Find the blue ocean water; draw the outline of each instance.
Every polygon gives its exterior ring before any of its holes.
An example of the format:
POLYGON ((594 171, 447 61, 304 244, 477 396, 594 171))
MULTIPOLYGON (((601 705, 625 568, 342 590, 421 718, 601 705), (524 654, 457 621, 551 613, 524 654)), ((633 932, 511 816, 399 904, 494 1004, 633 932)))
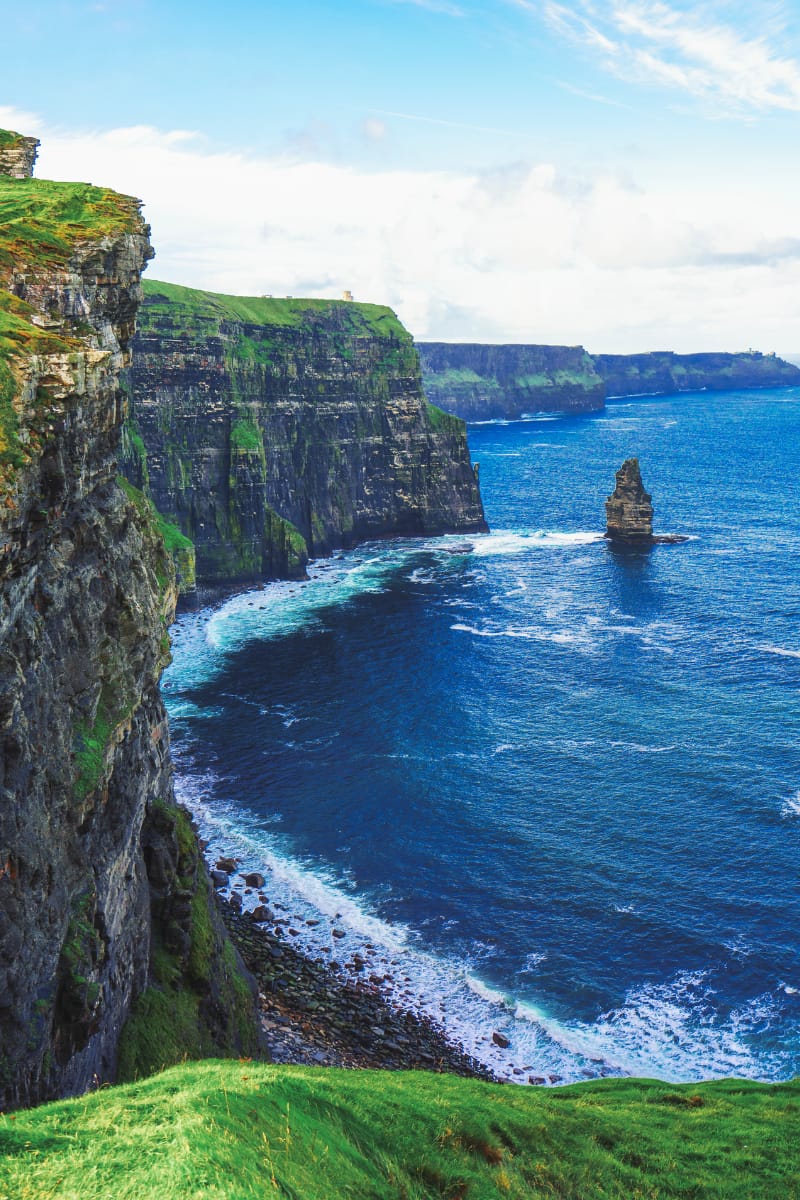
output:
POLYGON ((495 1070, 517 1079, 632 1073, 679 1080, 732 1074, 777 1080, 800 1073, 800 586, 800 389, 623 400, 590 417, 542 417, 470 428, 491 535, 374 543, 315 565, 309 583, 270 585, 178 619, 173 663, 165 679, 181 796, 196 813, 213 852, 226 850, 269 870, 269 901, 284 905, 311 950, 347 964, 355 948, 364 952, 398 1002, 431 1013, 495 1070), (656 506, 656 530, 687 534, 688 543, 620 556, 603 541, 604 503, 618 465, 635 453, 656 506), (493 1044, 493 1030, 511 1039, 508 1050, 493 1044), (331 940, 332 923, 348 936, 331 940))

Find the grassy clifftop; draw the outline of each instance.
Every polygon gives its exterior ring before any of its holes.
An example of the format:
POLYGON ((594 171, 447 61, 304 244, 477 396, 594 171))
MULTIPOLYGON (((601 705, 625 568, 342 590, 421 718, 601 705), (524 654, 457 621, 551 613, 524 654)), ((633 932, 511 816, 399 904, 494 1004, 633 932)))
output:
POLYGON ((27 271, 38 271, 66 265, 78 243, 141 230, 139 200, 105 189, 82 183, 65 183, 34 179, 16 180, 0 176, 0 226, 2 233, 0 244, 0 274, 11 267, 27 271))
MULTIPOLYGON (((38 395, 30 429, 21 431, 17 400, 26 366, 32 356, 73 354, 87 347, 79 340, 80 328, 63 323, 58 313, 45 314, 11 293, 12 275, 23 275, 28 286, 52 272, 66 269, 79 245, 142 230, 138 200, 86 184, 10 178, 0 175, 0 474, 21 465, 38 444, 37 425, 47 421, 47 394, 38 395)), ((20 136, 0 129, 0 147, 13 144, 20 136)))
POLYGON ((182 319, 187 318, 190 325, 199 321, 217 324, 224 321, 287 328, 309 329, 319 321, 334 323, 340 331, 355 337, 383 338, 410 343, 411 338, 392 310, 385 306, 347 301, 262 297, 246 297, 220 294, 147 279, 143 285, 147 303, 141 317, 145 321, 154 318, 166 318, 179 327, 182 319))
POLYGON ((800 1082, 773 1086, 734 1081, 676 1086, 651 1081, 607 1080, 558 1089, 523 1089, 424 1073, 349 1071, 210 1062, 180 1066, 143 1082, 0 1118, 0 1200, 101 1200, 132 1200, 155 1194, 162 1200, 259 1200, 272 1195, 308 1200, 339 1200, 356 1197, 395 1200, 559 1197, 563 1200, 668 1200, 759 1200, 800 1197, 800 1082))

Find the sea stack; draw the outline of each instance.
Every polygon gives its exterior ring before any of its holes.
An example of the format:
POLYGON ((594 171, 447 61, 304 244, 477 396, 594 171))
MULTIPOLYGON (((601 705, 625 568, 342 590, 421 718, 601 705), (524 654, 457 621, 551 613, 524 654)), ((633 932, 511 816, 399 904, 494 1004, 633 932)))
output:
POLYGON ((606 501, 607 528, 606 537, 611 540, 626 543, 645 544, 653 542, 653 508, 651 495, 645 491, 642 481, 638 458, 628 458, 616 473, 616 488, 606 501))

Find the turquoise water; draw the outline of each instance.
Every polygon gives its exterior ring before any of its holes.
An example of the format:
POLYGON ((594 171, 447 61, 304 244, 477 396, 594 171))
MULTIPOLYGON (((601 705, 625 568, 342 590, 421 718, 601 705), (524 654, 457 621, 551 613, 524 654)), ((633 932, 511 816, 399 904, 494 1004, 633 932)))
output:
POLYGON ((174 664, 165 679, 181 792, 212 846, 270 868, 269 901, 283 905, 309 950, 346 962, 359 948, 398 1001, 436 1016, 479 1057, 512 1078, 634 1073, 679 1080, 734 1074, 777 1080, 800 1072, 800 693, 800 499, 800 391, 784 390, 617 401, 602 414, 584 418, 541 418, 471 428, 491 535, 375 543, 315 565, 308 583, 271 585, 178 620, 174 664), (691 541, 633 555, 616 555, 602 539, 603 505, 616 469, 628 454, 638 454, 660 531, 686 533, 691 541), (505 1051, 491 1041, 495 1030, 511 1039, 505 1051), (331 940, 331 923, 347 935, 331 940))

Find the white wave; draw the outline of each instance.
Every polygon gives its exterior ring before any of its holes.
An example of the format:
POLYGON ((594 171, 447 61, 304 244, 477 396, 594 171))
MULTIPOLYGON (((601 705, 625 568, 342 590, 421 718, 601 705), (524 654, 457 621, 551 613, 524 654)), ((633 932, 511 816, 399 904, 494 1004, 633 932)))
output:
POLYGON ((783 804, 781 812, 783 817, 795 817, 800 816, 800 791, 798 791, 791 797, 786 799, 783 804))
POLYGON ((477 536, 474 540, 473 553, 477 558, 498 555, 513 555, 544 548, 564 548, 574 546, 582 546, 604 540, 603 533, 586 531, 564 532, 538 530, 531 532, 498 531, 485 535, 477 536))
POLYGON ((678 1082, 729 1076, 763 1078, 771 1072, 767 1064, 757 1058, 746 1039, 748 1034, 772 1019, 777 1011, 775 1001, 768 995, 759 996, 740 1007, 724 1021, 719 1018, 713 1002, 714 994, 703 971, 681 973, 668 983, 644 985, 629 992, 623 1005, 600 1016, 593 1023, 561 1022, 550 1018, 528 1005, 518 1005, 517 1015, 542 1026, 550 1037, 569 1051, 595 1062, 598 1057, 621 1073, 678 1082))
POLYGON ((504 638, 551 643, 559 646, 576 650, 581 653, 592 654, 595 650, 595 645, 591 637, 586 632, 565 629, 551 630, 537 626, 521 627, 510 626, 503 628, 481 628, 458 621, 450 626, 451 630, 489 639, 504 638))
MULTIPOLYGON (((679 974, 671 983, 633 988, 622 1005, 590 1022, 556 1020, 537 1004, 508 995, 476 971, 474 961, 442 958, 422 948, 419 936, 405 926, 384 921, 365 898, 356 895, 353 881, 292 855, 285 841, 232 804, 228 807, 213 798, 221 786, 213 777, 195 778, 183 776, 177 781, 179 798, 195 814, 211 860, 224 855, 240 859, 240 873, 256 870, 264 874, 269 906, 292 920, 298 935, 292 943, 310 955, 338 963, 343 973, 352 970, 356 950, 366 961, 369 973, 382 978, 390 1002, 443 1024, 449 1036, 503 1078, 525 1083, 529 1072, 554 1082, 572 1082, 590 1075, 633 1074, 681 1081, 732 1074, 762 1079, 787 1073, 779 1056, 774 1063, 759 1061, 747 1043, 748 1034, 773 1020, 776 1005, 770 996, 757 997, 722 1022, 714 1010, 713 993, 702 972, 679 974), (508 1048, 498 1046, 492 1036, 499 1031, 511 1042, 508 1048), (333 940, 332 927, 345 935, 333 940)), ((533 973, 545 956, 531 951, 523 969, 533 973)), ((245 910, 260 902, 257 891, 248 896, 239 888, 245 910)), ((473 943, 474 955, 481 957, 480 943, 473 943)), ((782 994, 793 994, 786 985, 781 985, 782 994)))
POLYGON ((637 753, 643 753, 658 754, 668 752, 676 749, 675 744, 665 745, 649 745, 623 741, 613 741, 609 744, 614 748, 622 748, 630 750, 637 753))
POLYGON ((309 631, 323 627, 326 611, 352 603, 357 597, 383 592, 394 578, 423 554, 431 556, 431 565, 411 568, 414 583, 436 582, 436 571, 473 552, 473 541, 454 535, 427 539, 406 539, 361 545, 357 550, 309 565, 309 580, 276 582, 235 595, 220 605, 181 615, 172 628, 175 657, 172 666, 165 671, 164 686, 168 699, 172 686, 192 687, 207 681, 221 668, 227 656, 253 641, 282 637, 303 630, 309 631))
POLYGON ((796 650, 777 646, 764 644, 757 647, 763 652, 782 657, 800 659, 800 650, 796 650))
POLYGON ((470 991, 493 1006, 508 1007, 507 998, 502 992, 488 985, 484 981, 473 975, 467 974, 465 977, 465 982, 470 991))

